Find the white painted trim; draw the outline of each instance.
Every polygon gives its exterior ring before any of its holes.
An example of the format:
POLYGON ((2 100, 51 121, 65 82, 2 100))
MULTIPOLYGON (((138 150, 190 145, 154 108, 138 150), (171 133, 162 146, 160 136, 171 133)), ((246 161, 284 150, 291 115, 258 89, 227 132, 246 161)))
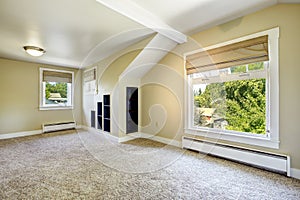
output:
POLYGON ((291 172, 290 176, 292 177, 300 180, 300 169, 292 168, 291 167, 291 172))
POLYGON ((137 133, 132 133, 127 135, 127 136, 119 138, 119 142, 124 142, 132 140, 138 138, 142 138, 149 139, 154 141, 161 142, 161 143, 177 147, 182 148, 182 145, 180 141, 170 139, 162 137, 149 134, 140 132, 135 132, 137 133))
POLYGON ((131 137, 125 136, 118 139, 119 144, 120 143, 122 143, 133 140, 134 139, 136 139, 131 137))
MULTIPOLYGON (((20 132, 16 132, 4 134, 0 134, 0 140, 4 139, 8 139, 21 137, 30 136, 34 135, 43 134, 42 128, 41 130, 28 131, 20 132)), ((82 127, 82 125, 78 125, 77 124, 76 129, 81 129, 82 127)))
POLYGON ((119 137, 119 143, 125 142, 139 138, 147 138, 149 137, 145 134, 141 132, 133 132, 135 133, 130 133, 125 136, 121 137, 119 137))
POLYGON ((17 138, 19 137, 30 136, 40 134, 42 134, 42 130, 33 130, 35 131, 31 131, 17 132, 4 134, 0 134, 0 140, 5 139, 17 138))
POLYGON ((248 144, 252 145, 265 147, 278 149, 279 147, 279 141, 277 140, 272 140, 266 137, 262 137, 259 135, 256 137, 249 134, 236 134, 228 132, 223 132, 215 130, 211 130, 205 129, 203 127, 203 130, 197 129, 185 129, 185 133, 193 135, 196 135, 204 137, 222 140, 225 140, 235 142, 248 144))
POLYGON ((255 137, 247 135, 238 135, 225 131, 212 129, 208 129, 196 127, 193 126, 193 102, 192 104, 193 98, 192 81, 190 76, 185 75, 185 132, 190 134, 199 135, 210 138, 219 139, 253 145, 257 146, 261 146, 270 148, 279 149, 279 83, 279 53, 278 55, 279 47, 279 27, 271 29, 234 39, 229 41, 210 46, 186 53, 184 55, 184 61, 186 60, 186 56, 216 48, 246 40, 247 40, 266 35, 270 36, 269 37, 269 63, 270 67, 269 72, 269 80, 270 84, 269 95, 269 106, 270 104, 269 115, 267 116, 270 126, 270 133, 267 138, 263 138, 259 136, 255 137))
POLYGON ((291 160, 290 156, 287 156, 287 176, 290 177, 291 175, 291 160))
POLYGON ((81 125, 81 128, 84 130, 91 132, 91 133, 102 134, 105 136, 109 137, 114 140, 117 141, 119 141, 119 137, 113 135, 107 132, 94 128, 85 126, 86 125, 81 125))
POLYGON ((182 143, 179 141, 166 138, 158 136, 155 136, 149 135, 148 139, 163 143, 169 145, 177 147, 182 148, 182 143))
POLYGON ((39 110, 43 111, 48 110, 73 110, 74 109, 73 106, 41 106, 43 107, 39 107, 39 110))
POLYGON ((40 75, 39 82, 39 110, 56 110, 73 109, 74 107, 74 87, 75 89, 74 80, 75 76, 73 71, 63 70, 58 69, 46 68, 40 67, 39 71, 40 75), (52 71, 66 73, 70 73, 72 76, 71 97, 71 105, 65 106, 50 106, 44 105, 43 99, 44 100, 45 93, 43 89, 46 86, 42 85, 44 84, 42 80, 43 80, 43 71, 52 71))
POLYGON ((82 129, 82 125, 76 125, 75 129, 82 129))
POLYGON ((185 43, 187 40, 187 36, 171 27, 156 16, 154 15, 150 12, 137 4, 129 0, 113 0, 115 1, 107 0, 96 0, 96 1, 109 8, 129 18, 134 21, 139 23, 169 38, 178 43, 185 43))

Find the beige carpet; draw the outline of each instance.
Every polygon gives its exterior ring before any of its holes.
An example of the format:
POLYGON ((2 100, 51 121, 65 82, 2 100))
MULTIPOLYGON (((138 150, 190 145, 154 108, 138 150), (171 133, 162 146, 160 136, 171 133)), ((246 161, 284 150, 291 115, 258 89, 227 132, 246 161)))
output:
POLYGON ((85 132, 66 131, 59 133, 53 133, 35 136, 0 141, 0 199, 138 199, 261 199, 300 199, 300 181, 273 173, 193 152, 183 150, 144 139, 138 139, 122 144, 116 142, 102 135, 85 132))

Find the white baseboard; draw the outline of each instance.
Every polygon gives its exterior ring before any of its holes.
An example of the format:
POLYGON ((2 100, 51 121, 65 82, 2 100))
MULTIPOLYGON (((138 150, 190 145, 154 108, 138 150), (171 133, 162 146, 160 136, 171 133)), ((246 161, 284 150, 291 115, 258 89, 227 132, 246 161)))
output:
MULTIPOLYGON (((42 130, 36 130, 32 131, 28 131, 16 132, 4 134, 0 134, 0 140, 3 139, 8 139, 22 137, 35 135, 40 134, 44 133, 43 132, 42 130)), ((76 128, 77 129, 81 129, 82 127, 81 125, 77 125, 76 128)))
POLYGON ((181 148, 182 146, 181 142, 179 141, 166 138, 149 134, 140 132, 135 132, 137 133, 133 133, 129 134, 126 136, 119 138, 119 142, 124 142, 132 140, 138 138, 144 138, 159 142, 169 145, 181 148))
POLYGON ((119 138, 118 137, 111 134, 107 132, 94 128, 83 125, 81 125, 81 128, 88 131, 92 133, 101 134, 102 134, 109 137, 114 140, 117 141, 119 141, 119 138))
POLYGON ((0 134, 0 140, 3 139, 8 139, 22 137, 26 136, 30 136, 40 134, 42 133, 42 130, 33 130, 35 131, 31 131, 17 132, 4 134, 0 134))
POLYGON ((128 134, 125 136, 119 138, 119 143, 125 142, 139 138, 147 138, 149 137, 145 134, 140 132, 134 132, 136 133, 132 133, 128 134))
POLYGON ((291 172, 290 176, 297 179, 300 179, 300 169, 292 168, 291 167, 291 172))
POLYGON ((82 125, 76 125, 75 129, 81 129, 82 127, 82 125))
POLYGON ((158 136, 154 136, 149 134, 145 134, 149 136, 147 137, 148 139, 163 143, 169 145, 177 147, 182 148, 182 145, 180 141, 170 139, 158 136))
POLYGON ((118 138, 118 142, 121 143, 136 139, 138 137, 129 136, 126 136, 118 138))

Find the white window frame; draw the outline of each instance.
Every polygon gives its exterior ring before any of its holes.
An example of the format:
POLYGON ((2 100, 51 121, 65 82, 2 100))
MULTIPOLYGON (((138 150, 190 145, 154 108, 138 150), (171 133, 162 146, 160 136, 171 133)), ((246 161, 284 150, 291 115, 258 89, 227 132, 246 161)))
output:
POLYGON ((193 123, 193 113, 194 99, 192 83, 192 78, 185 73, 185 126, 184 130, 186 134, 198 135, 203 137, 217 139, 234 142, 276 149, 279 149, 279 80, 279 64, 278 59, 279 41, 279 27, 277 27, 272 29, 249 35, 225 42, 218 44, 214 45, 184 54, 184 61, 186 60, 186 56, 199 52, 221 47, 227 45, 262 36, 268 35, 269 53, 269 66, 268 74, 269 84, 267 83, 266 87, 269 87, 269 91, 267 101, 269 101, 269 107, 267 107, 267 125, 270 129, 268 130, 267 134, 263 135, 259 134, 237 134, 233 131, 223 130, 217 129, 219 130, 203 127, 195 127, 193 123))
POLYGON ((58 110, 69 109, 73 109, 74 101, 74 72, 65 70, 60 70, 48 68, 42 68, 41 66, 40 71, 40 81, 39 79, 40 85, 40 91, 39 100, 40 104, 39 106, 39 110, 58 110), (65 73, 69 73, 72 75, 71 92, 71 96, 70 101, 71 99, 71 104, 70 106, 54 105, 49 105, 45 104, 44 99, 46 98, 44 98, 46 94, 45 93, 45 85, 43 81, 43 72, 45 71, 52 71, 65 73))

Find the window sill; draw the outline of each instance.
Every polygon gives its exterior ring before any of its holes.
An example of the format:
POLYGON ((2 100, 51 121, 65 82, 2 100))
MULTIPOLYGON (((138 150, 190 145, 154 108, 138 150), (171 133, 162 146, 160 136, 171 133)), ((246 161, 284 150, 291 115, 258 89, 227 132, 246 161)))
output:
POLYGON ((264 147, 276 149, 279 149, 279 141, 276 141, 266 137, 260 137, 249 135, 239 135, 220 131, 212 130, 205 130, 193 128, 185 128, 185 133, 193 135, 201 136, 203 137, 217 139, 228 141, 241 143, 251 145, 264 147))
POLYGON ((42 111, 47 110, 73 110, 73 106, 42 106, 44 107, 39 107, 39 110, 44 110, 42 111))

